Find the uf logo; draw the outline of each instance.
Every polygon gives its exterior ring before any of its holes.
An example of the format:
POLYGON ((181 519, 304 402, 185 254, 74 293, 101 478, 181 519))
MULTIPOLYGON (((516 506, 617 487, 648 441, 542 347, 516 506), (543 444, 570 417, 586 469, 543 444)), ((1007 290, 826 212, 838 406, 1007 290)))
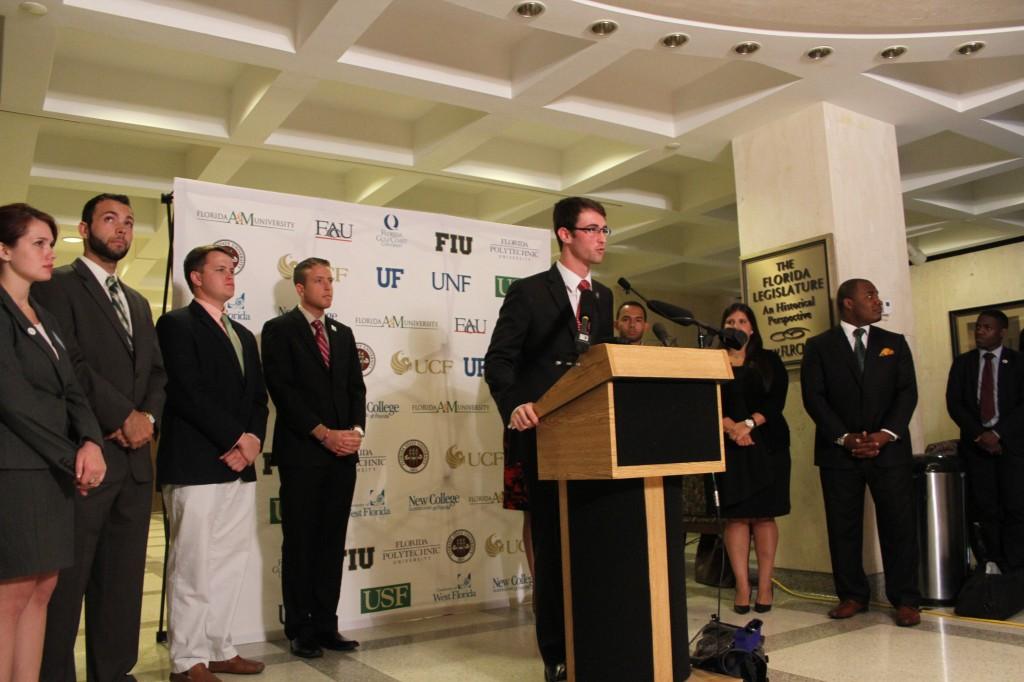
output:
POLYGON ((376 267, 378 287, 385 288, 397 288, 399 281, 404 273, 404 268, 380 267, 376 267))
POLYGON ((464 371, 467 377, 482 377, 484 373, 484 358, 480 357, 464 357, 464 371))

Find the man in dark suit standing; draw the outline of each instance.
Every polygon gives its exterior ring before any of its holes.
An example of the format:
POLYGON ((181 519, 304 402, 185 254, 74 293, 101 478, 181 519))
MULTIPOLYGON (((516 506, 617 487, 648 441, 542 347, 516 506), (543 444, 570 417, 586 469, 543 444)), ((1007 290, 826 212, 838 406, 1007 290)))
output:
POLYGON ((151 444, 163 409, 166 378, 148 301, 116 276, 116 264, 127 255, 133 241, 134 217, 128 196, 102 193, 86 202, 78 229, 84 244, 84 255, 71 264, 57 269, 50 281, 36 284, 33 294, 57 317, 79 380, 104 433, 104 457, 109 468, 103 485, 86 497, 76 497, 75 565, 62 570, 49 606, 41 679, 72 682, 76 679, 74 652, 84 597, 87 679, 102 681, 126 678, 137 661, 143 584, 152 494, 151 444))
POLYGON ((354 650, 359 644, 337 632, 337 611, 341 585, 346 533, 356 478, 358 452, 364 432, 366 391, 352 330, 325 315, 333 300, 333 276, 328 260, 307 257, 294 268, 293 281, 300 300, 299 306, 265 323, 262 338, 263 359, 268 389, 277 409, 272 451, 279 471, 282 520, 282 586, 286 632, 293 655, 305 658, 321 657, 323 648, 338 651, 354 650))
POLYGON ((533 404, 559 379, 577 358, 576 340, 590 318, 589 336, 596 341, 612 337, 613 319, 611 290, 590 278, 590 267, 603 261, 608 232, 603 205, 582 197, 569 197, 556 203, 553 214, 554 230, 560 246, 559 260, 548 270, 514 282, 507 292, 485 358, 485 378, 505 424, 510 430, 509 454, 524 465, 534 547, 536 628, 538 644, 545 666, 545 680, 565 679, 566 650, 563 611, 562 578, 557 482, 538 480, 535 426, 539 423, 533 404), (587 311, 588 298, 594 301, 593 310, 587 311))
POLYGON ((978 315, 974 331, 977 349, 960 355, 954 361, 949 374, 946 394, 947 412, 960 429, 960 453, 966 466, 970 519, 977 529, 972 539, 976 556, 982 561, 993 561, 1004 571, 1024 568, 1024 364, 1019 353, 1003 345, 1008 323, 1007 316, 1000 310, 985 310, 978 315))
POLYGON ((833 574, 840 603, 828 613, 831 618, 848 618, 867 609, 871 590, 862 564, 864 490, 866 485, 872 493, 878 524, 887 598, 896 609, 895 620, 900 627, 920 624, 916 540, 909 423, 917 402, 916 378, 910 349, 903 336, 872 325, 882 318, 882 304, 875 286, 865 279, 850 279, 841 284, 836 295, 841 324, 807 341, 801 369, 802 396, 805 408, 816 425, 815 458, 822 484, 833 574))
POLYGON ((215 673, 252 674, 261 672, 265 664, 240 657, 232 643, 230 630, 255 533, 255 460, 261 452, 268 414, 267 398, 256 341, 252 333, 226 315, 224 305, 235 295, 234 264, 231 254, 219 246, 202 246, 192 249, 184 258, 184 274, 195 299, 188 306, 162 315, 156 326, 167 369, 167 399, 157 461, 157 479, 162 489, 169 526, 170 544, 167 567, 169 642, 172 681, 218 681, 215 673))

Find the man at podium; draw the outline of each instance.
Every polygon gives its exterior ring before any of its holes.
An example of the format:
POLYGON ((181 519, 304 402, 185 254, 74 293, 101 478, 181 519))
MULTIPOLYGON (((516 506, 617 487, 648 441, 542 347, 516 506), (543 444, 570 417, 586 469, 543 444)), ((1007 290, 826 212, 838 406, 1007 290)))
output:
POLYGON ((553 211, 553 228, 560 247, 560 257, 550 269, 512 283, 500 311, 485 358, 485 378, 510 434, 509 457, 523 463, 531 518, 535 567, 534 597, 537 639, 548 682, 565 678, 566 646, 565 642, 558 495, 557 482, 538 480, 535 427, 540 423, 533 404, 574 364, 580 352, 589 346, 590 341, 611 338, 613 326, 612 292, 591 278, 590 267, 603 261, 609 231, 604 207, 596 201, 581 197, 568 197, 557 202, 553 211))

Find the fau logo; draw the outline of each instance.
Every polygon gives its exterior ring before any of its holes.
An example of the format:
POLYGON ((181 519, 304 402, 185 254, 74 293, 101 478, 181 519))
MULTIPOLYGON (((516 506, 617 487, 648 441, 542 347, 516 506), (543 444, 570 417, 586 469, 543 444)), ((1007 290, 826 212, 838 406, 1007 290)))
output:
POLYGON ((454 317, 454 330, 456 333, 477 334, 487 334, 487 319, 472 318, 454 317))
POLYGON ((336 222, 326 220, 316 219, 316 238, 347 242, 352 242, 353 230, 354 225, 350 223, 336 222))
POLYGON ((471 283, 471 275, 453 275, 446 272, 432 272, 432 285, 434 289, 439 291, 444 290, 450 291, 452 290, 462 293, 468 290, 471 283))
POLYGON ((402 275, 404 274, 404 268, 381 267, 377 267, 377 283, 380 288, 397 288, 402 275))
POLYGON ((484 376, 484 358, 480 357, 463 357, 464 367, 464 372, 467 377, 480 377, 484 376))
POLYGON ((472 247, 473 237, 465 236, 456 234, 435 232, 435 251, 440 252, 446 249, 453 254, 458 254, 469 255, 472 251, 472 247))

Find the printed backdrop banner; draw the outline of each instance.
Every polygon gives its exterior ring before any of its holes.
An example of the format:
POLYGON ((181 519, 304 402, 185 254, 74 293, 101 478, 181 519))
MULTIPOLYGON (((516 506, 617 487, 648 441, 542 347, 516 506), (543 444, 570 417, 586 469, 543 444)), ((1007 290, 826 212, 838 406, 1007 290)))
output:
MULTIPOLYGON (((175 308, 191 300, 182 272, 183 256, 196 245, 219 243, 237 254, 235 298, 226 304, 229 316, 259 335, 265 321, 292 308, 298 300, 291 279, 296 263, 311 255, 329 260, 335 273, 334 306, 327 314, 354 329, 367 386, 367 421, 349 527, 339 616, 341 628, 361 627, 386 617, 423 615, 459 606, 523 600, 531 581, 521 538, 522 515, 502 509, 502 423, 483 379, 483 356, 507 286, 514 280, 550 267, 550 234, 546 231, 434 214, 354 204, 176 179, 173 281, 175 308)), ((282 632, 279 482, 266 453, 258 483, 258 540, 247 573, 234 628, 235 642, 259 641, 282 632)), ((264 451, 271 448, 273 412, 264 451)))

